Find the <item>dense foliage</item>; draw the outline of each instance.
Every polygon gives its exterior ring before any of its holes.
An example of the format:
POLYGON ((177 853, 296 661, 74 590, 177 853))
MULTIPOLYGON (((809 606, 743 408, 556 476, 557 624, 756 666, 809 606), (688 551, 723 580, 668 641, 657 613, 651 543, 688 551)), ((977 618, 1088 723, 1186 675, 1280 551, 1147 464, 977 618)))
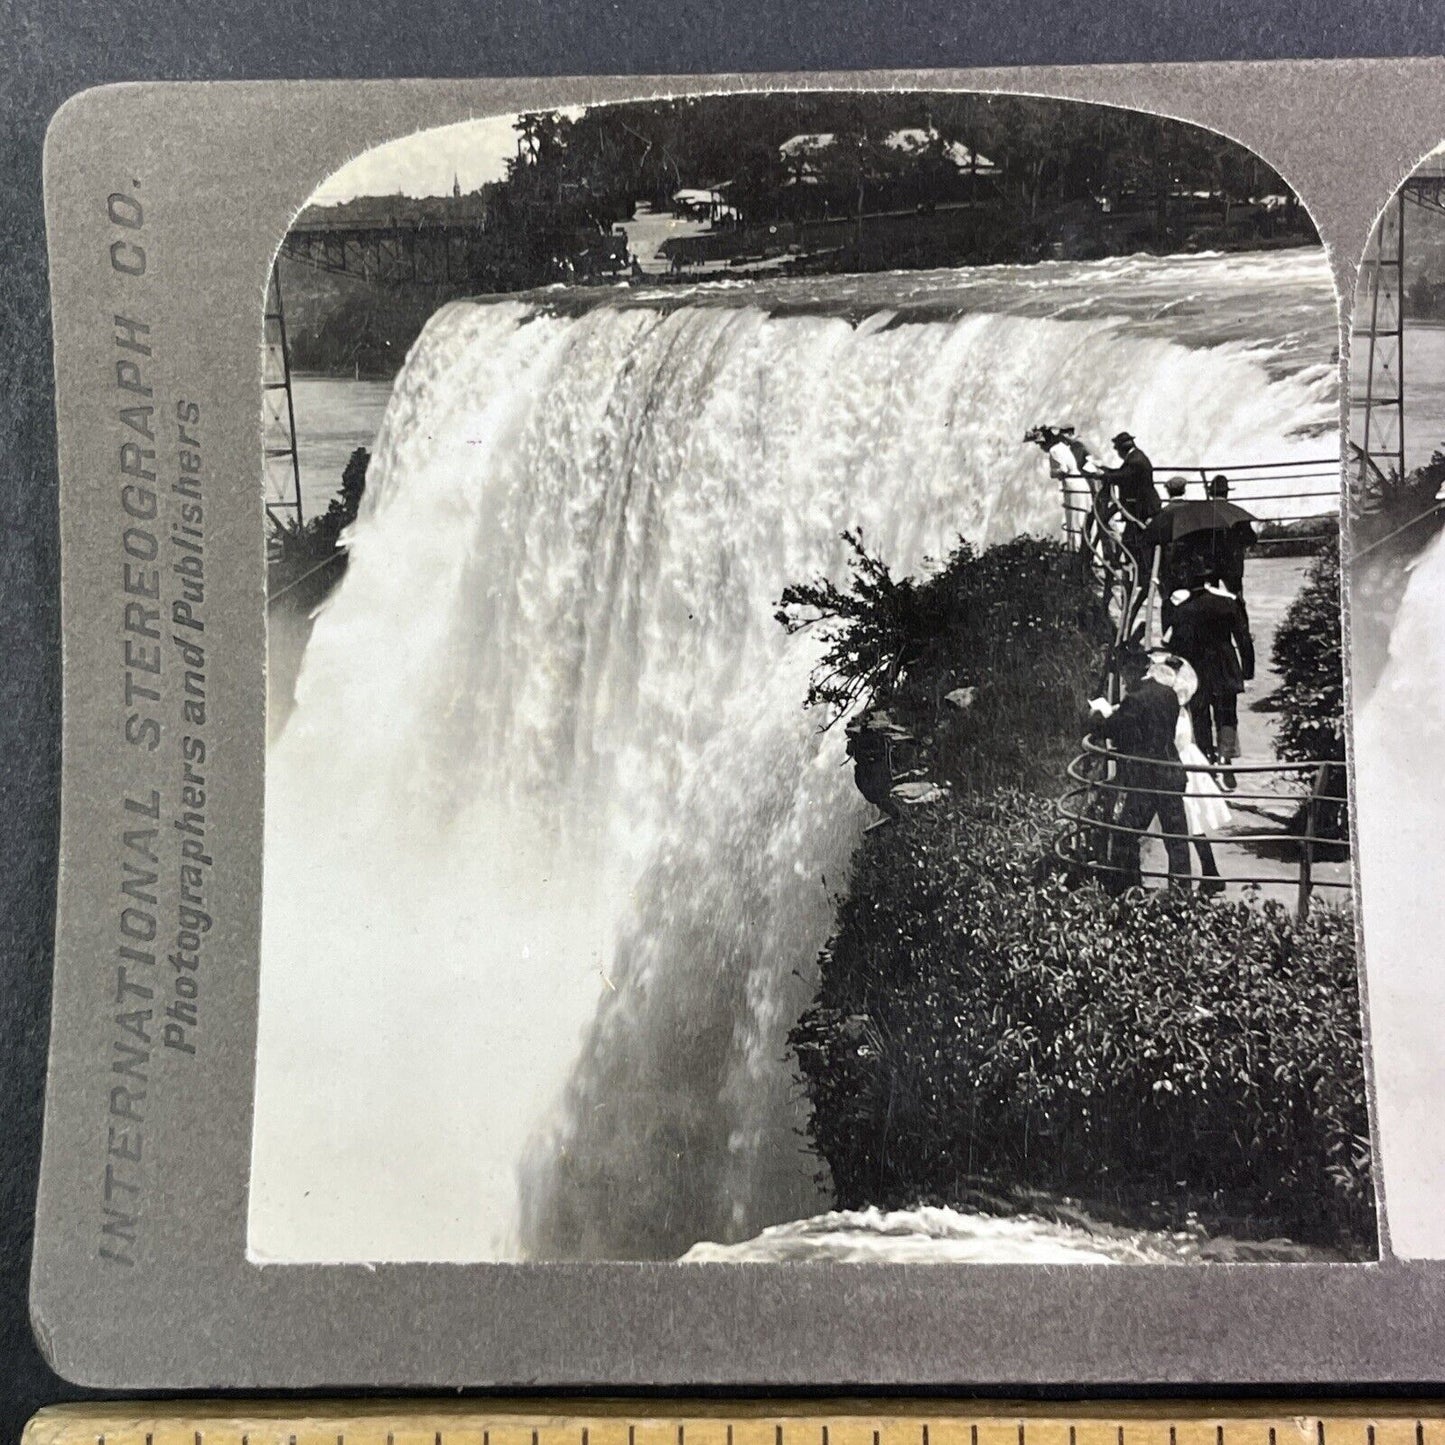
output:
POLYGON ((1347 795, 1343 641, 1342 634, 1340 554, 1338 536, 1331 536, 1320 548, 1300 590, 1283 617, 1272 643, 1272 661, 1282 681, 1260 706, 1276 713, 1275 748, 1281 760, 1334 762, 1341 766, 1301 779, 1316 789, 1315 803, 1303 805, 1291 829, 1341 844, 1348 838, 1349 820, 1347 795))
MULTIPOLYGON (((787 589, 781 621, 822 629, 827 642, 808 699, 828 717, 874 702, 913 735, 927 776, 950 786, 945 797, 864 838, 820 968, 820 994, 790 1035, 811 1109, 810 1132, 844 1207, 935 1202, 978 1208, 1034 1208, 1072 1197, 1093 1213, 1136 1225, 1187 1225, 1257 1239, 1280 1235, 1365 1256, 1374 1244, 1373 1205, 1352 916, 1317 902, 1304 922, 1276 902, 1220 902, 1194 893, 1132 892, 1118 899, 1069 875, 1053 858, 1057 795, 1108 635, 1090 587, 1064 547, 1023 537, 979 554, 962 544, 931 577, 899 581, 853 537, 853 574, 843 587, 822 582, 787 589), (974 689, 966 708, 947 703, 959 687, 974 689)), ((1288 746, 1326 757, 1341 737, 1311 735, 1316 717, 1340 708, 1338 545, 1321 553, 1282 636, 1282 729, 1288 746)))
POLYGON ((370 454, 364 447, 353 450, 342 475, 340 492, 330 500, 326 511, 302 524, 286 523, 273 527, 268 568, 268 596, 273 599, 284 598, 290 611, 309 612, 338 584, 345 571, 346 552, 339 544, 342 532, 356 518, 365 487, 370 454))
POLYGON ((395 374, 429 318, 444 304, 462 294, 464 288, 404 283, 380 284, 360 277, 333 274, 283 258, 280 264, 286 310, 289 359, 294 372, 388 379, 395 374))
POLYGON ((897 827, 865 838, 822 970, 820 997, 790 1035, 812 1108, 811 1133, 834 1178, 839 1206, 907 1207, 923 1201, 984 1206, 1020 1185, 1082 1200, 1096 1214, 1117 1211, 1132 1223, 1179 1224, 1192 1212, 1209 1226, 1256 1239, 1278 1234, 1367 1254, 1374 1232, 1353 925, 1349 914, 1317 906, 1303 923, 1278 904, 1220 904, 1193 895, 1161 892, 1111 899, 1095 886, 1072 887, 1045 863, 1054 820, 1047 801, 1008 791, 908 814, 897 827))
POLYGON ((819 628, 827 642, 806 700, 832 723, 850 706, 877 698, 920 740, 917 760, 935 780, 962 791, 1006 785, 1054 790, 1073 751, 1087 700, 1100 686, 1099 667, 1108 628, 1096 592, 1080 571, 1076 555, 1058 542, 1022 536, 979 553, 963 540, 935 573, 921 580, 898 579, 850 533, 853 561, 849 582, 841 588, 827 580, 786 588, 778 618, 792 630, 819 628), (964 687, 977 689, 967 709, 949 705, 948 694, 964 687))
POLYGON ((1342 633, 1339 541, 1333 537, 1323 544, 1310 568, 1303 587, 1288 608, 1273 638, 1272 660, 1282 682, 1268 700, 1269 709, 1277 712, 1276 749, 1281 758, 1292 761, 1318 759, 1343 761, 1345 754, 1344 713, 1344 667, 1342 633))
POLYGON ((1217 133, 1142 112, 1034 97, 957 94, 802 92, 680 98, 591 108, 576 118, 544 111, 521 117, 519 151, 502 190, 505 203, 537 213, 584 205, 602 225, 630 214, 634 198, 665 208, 679 187, 727 185, 727 200, 747 222, 772 222, 796 213, 798 207, 847 214, 863 206, 936 196, 956 172, 944 149, 957 141, 1000 167, 999 191, 1007 208, 1033 218, 1045 207, 1107 194, 1155 208, 1162 240, 1191 192, 1217 196, 1226 207, 1271 193, 1285 196, 1290 219, 1309 225, 1281 178, 1248 150, 1217 133), (907 129, 933 134, 933 144, 913 164, 885 137, 907 129), (782 144, 798 135, 833 136, 833 144, 814 153, 783 155, 782 144), (899 194, 912 185, 918 196, 899 194))

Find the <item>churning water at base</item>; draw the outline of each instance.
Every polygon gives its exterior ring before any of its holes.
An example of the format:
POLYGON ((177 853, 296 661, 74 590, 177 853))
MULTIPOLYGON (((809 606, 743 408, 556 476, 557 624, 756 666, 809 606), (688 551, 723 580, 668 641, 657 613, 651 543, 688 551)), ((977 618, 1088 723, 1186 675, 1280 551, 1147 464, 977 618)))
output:
MULTIPOLYGON (((815 960, 868 810, 854 792, 837 731, 821 737, 801 705, 816 642, 786 635, 772 617, 787 582, 845 572, 841 530, 856 527, 900 575, 946 553, 959 533, 980 544, 1059 527, 1059 504, 1041 455, 1019 439, 1036 422, 1074 422, 1094 441, 1127 426, 1161 462, 1238 462, 1326 454, 1335 447, 1334 302, 1323 257, 1308 254, 1017 271, 1021 314, 1009 314, 1005 268, 991 268, 987 309, 886 306, 889 278, 871 278, 861 314, 853 278, 839 278, 837 314, 828 314, 829 283, 811 281, 801 310, 745 289, 650 306, 633 295, 453 304, 434 317, 399 377, 378 441, 346 579, 315 624, 290 721, 268 756, 262 989, 250 1238, 256 1256, 277 1259, 677 1258, 699 1241, 735 1242, 828 1208, 826 1171, 806 1147, 785 1034, 813 993, 815 960), (1160 321, 1165 307, 1181 313, 1182 345, 1160 321), (1288 338, 1260 334, 1287 312, 1288 338)), ((915 305, 921 284, 914 274, 893 283, 915 305)))
POLYGON ((1305 1248, 1278 1240, 1262 1245, 1208 1239, 1199 1232, 1126 1229, 1089 1222, 1064 1222, 1028 1214, 1002 1216, 962 1212, 946 1207, 920 1206, 910 1210, 831 1211, 816 1217, 772 1226, 753 1239, 727 1245, 704 1243, 693 1246, 682 1258, 687 1263, 869 1263, 1174 1264, 1209 1259, 1244 1261, 1270 1258, 1321 1261, 1342 1259, 1329 1250, 1305 1248))

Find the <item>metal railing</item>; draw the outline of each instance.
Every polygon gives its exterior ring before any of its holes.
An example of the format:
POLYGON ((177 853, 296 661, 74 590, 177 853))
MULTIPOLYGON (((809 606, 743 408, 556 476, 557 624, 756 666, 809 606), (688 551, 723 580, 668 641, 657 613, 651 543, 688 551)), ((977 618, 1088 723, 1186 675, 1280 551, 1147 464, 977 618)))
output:
POLYGON ((1106 883, 1150 879, 1181 887, 1216 880, 1225 888, 1288 883, 1290 874, 1250 866, 1250 849, 1267 848, 1283 851, 1292 867, 1297 914, 1304 917, 1317 888, 1350 890, 1350 880, 1321 877, 1316 870, 1322 848, 1346 848, 1346 838, 1321 827, 1326 809, 1342 810, 1348 801, 1347 791, 1330 791, 1335 778, 1345 787, 1345 765, 1340 761, 1197 766, 1118 752, 1087 739, 1066 771, 1073 784, 1055 805, 1064 825, 1054 839, 1054 854, 1071 868, 1103 876, 1106 883), (1199 834, 1133 828, 1117 817, 1128 795, 1183 796, 1190 774, 1219 774, 1226 771, 1244 779, 1299 780, 1302 785, 1286 791, 1236 789, 1220 794, 1228 804, 1276 824, 1256 831, 1199 834), (1137 848, 1150 838, 1209 848, 1216 868, 1222 853, 1227 866, 1214 873, 1179 872, 1168 868, 1134 868, 1124 854, 1137 848), (1183 784, 1168 789, 1119 780, 1119 764, 1148 768, 1155 777, 1165 768, 1182 774, 1183 784), (1291 812, 1289 820, 1271 815, 1269 805, 1291 812))
MULTIPOLYGON (((1331 809, 1339 820, 1348 803, 1345 765, 1338 760, 1190 765, 1122 753, 1086 737, 1066 770, 1070 784, 1056 805, 1062 825, 1054 841, 1054 854, 1071 869, 1098 876, 1108 885, 1127 886, 1136 879, 1189 887, 1191 880, 1231 888, 1281 884, 1291 875, 1254 866, 1260 849, 1282 850, 1293 869, 1297 913, 1303 918, 1317 888, 1351 889, 1351 881, 1320 877, 1316 870, 1322 847, 1348 847, 1347 828, 1321 828, 1331 809), (1128 794, 1184 795, 1191 773, 1225 774, 1252 781, 1255 792, 1234 788, 1220 793, 1230 806, 1256 815, 1268 825, 1255 831, 1200 834, 1157 832, 1127 826, 1118 816, 1128 794), (1219 853, 1234 867, 1197 876, 1136 865, 1139 848, 1149 836, 1206 851, 1217 869, 1219 853), (1151 770, 1156 779, 1161 769, 1177 770, 1180 785, 1166 788, 1142 786, 1120 778, 1120 764, 1151 770), (1337 778, 1343 791, 1329 791, 1337 778)), ((1115 527, 1119 521, 1139 525, 1099 479, 1080 472, 1062 475, 1064 528, 1099 584, 1115 633, 1105 663, 1105 696, 1116 703, 1123 691, 1119 663, 1127 647, 1151 640, 1158 571, 1146 578, 1115 527)), ((1286 525, 1319 522, 1318 529, 1292 531, 1272 540, 1292 542, 1316 541, 1337 532, 1340 473, 1338 458, 1220 468, 1156 466, 1156 479, 1182 475, 1205 482, 1222 472, 1231 479, 1231 500, 1247 508, 1252 501, 1292 501, 1302 505, 1260 521, 1286 525), (1333 511, 1309 505, 1333 501, 1333 511)))
POLYGON ((1143 604, 1151 597, 1152 579, 1142 577, 1137 557, 1125 546, 1122 533, 1115 530, 1115 525, 1142 527, 1142 523, 1117 502, 1109 488, 1099 486, 1099 479, 1081 472, 1060 476, 1063 493, 1064 530, 1074 542, 1082 562, 1094 578, 1114 630, 1105 667, 1104 690, 1110 701, 1119 701, 1116 660, 1136 638, 1148 614, 1143 604), (1084 491, 1070 488, 1070 483, 1083 483, 1084 491))

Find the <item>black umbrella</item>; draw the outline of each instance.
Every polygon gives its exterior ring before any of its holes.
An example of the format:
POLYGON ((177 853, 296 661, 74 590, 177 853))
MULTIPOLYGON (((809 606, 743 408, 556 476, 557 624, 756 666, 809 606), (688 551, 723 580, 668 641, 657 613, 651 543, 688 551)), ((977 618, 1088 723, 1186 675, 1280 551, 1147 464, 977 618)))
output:
POLYGON ((1161 540, 1175 542, 1186 536, 1200 532, 1226 532, 1239 525, 1251 525, 1257 520, 1242 507, 1223 499, 1181 501, 1169 504, 1155 518, 1154 527, 1161 540))

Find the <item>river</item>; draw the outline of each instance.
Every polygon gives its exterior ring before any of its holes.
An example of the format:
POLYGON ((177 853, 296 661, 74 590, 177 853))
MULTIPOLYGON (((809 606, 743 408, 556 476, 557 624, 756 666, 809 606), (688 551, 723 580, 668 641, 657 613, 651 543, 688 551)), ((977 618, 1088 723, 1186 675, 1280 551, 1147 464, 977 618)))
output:
POLYGON ((355 379, 298 373, 293 376, 297 453, 304 516, 309 519, 325 512, 332 498, 340 495, 342 473, 355 448, 372 449, 394 386, 390 380, 355 379))
MULTIPOLYGON (((577 292, 456 303, 434 316, 398 378, 373 439, 374 383, 329 383, 297 395, 300 437, 336 474, 353 444, 375 443, 347 578, 315 623, 288 725, 268 752, 263 954, 250 1243, 258 1258, 297 1260, 661 1258, 771 1238, 784 1258, 838 1232, 787 1058, 786 1033, 813 992, 816 961, 867 810, 848 781, 837 731, 821 737, 800 705, 817 641, 785 635, 772 618, 784 584, 844 569, 843 527, 857 527, 900 574, 918 570, 962 533, 979 544, 1059 528, 1059 503, 1040 454, 1020 441, 1034 423, 1074 423, 1095 447, 1122 426, 1164 463, 1224 464, 1332 455, 1336 448, 1335 301, 1322 254, 1296 252, 577 292), (766 1229, 826 1215, 827 1229, 766 1229)), ((972 1257, 1079 1254, 1061 1225, 965 1228, 972 1257)), ((858 1222, 876 1258, 909 1232, 858 1222)), ((1154 1257, 1144 1238, 1107 1256, 1154 1257)))

